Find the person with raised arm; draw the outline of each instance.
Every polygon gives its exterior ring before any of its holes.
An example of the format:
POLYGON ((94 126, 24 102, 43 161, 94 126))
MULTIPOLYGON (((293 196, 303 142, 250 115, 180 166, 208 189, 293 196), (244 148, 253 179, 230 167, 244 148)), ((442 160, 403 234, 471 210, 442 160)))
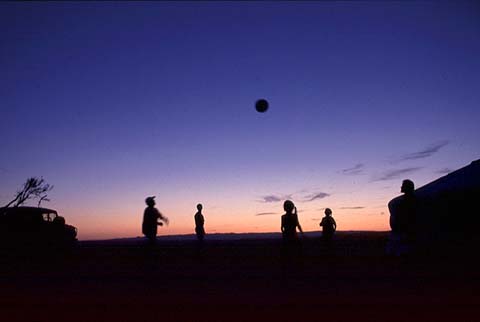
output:
POLYGON ((143 221, 142 226, 142 233, 146 236, 149 241, 150 246, 156 244, 157 227, 162 226, 165 222, 168 226, 169 219, 160 213, 157 208, 154 207, 156 203, 153 196, 145 198, 145 202, 147 205, 147 207, 144 211, 143 221))

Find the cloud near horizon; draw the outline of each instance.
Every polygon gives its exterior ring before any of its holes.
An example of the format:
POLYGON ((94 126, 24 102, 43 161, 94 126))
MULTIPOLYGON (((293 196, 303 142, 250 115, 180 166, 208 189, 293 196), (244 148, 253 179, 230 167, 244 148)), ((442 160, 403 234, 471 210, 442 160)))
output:
POLYGON ((449 141, 445 140, 439 142, 433 143, 421 150, 416 152, 406 154, 400 157, 400 158, 394 161, 398 162, 412 160, 420 159, 429 157, 436 153, 440 151, 440 149, 449 144, 449 141))
POLYGON ((263 216, 274 215, 278 215, 277 213, 273 212, 264 212, 262 213, 258 213, 254 215, 257 216, 263 216))
POLYGON ((409 174, 420 170, 424 168, 422 167, 409 167, 411 168, 406 168, 389 170, 385 172, 379 176, 372 179, 373 182, 378 181, 384 181, 398 178, 407 174, 409 174))
POLYGON ((365 165, 363 163, 359 163, 354 166, 354 167, 341 170, 341 173, 345 175, 358 175, 363 173, 365 165))
POLYGON ((330 194, 323 192, 317 192, 319 193, 315 193, 305 196, 305 200, 303 201, 309 201, 307 202, 313 201, 318 199, 322 199, 330 196, 330 194))
POLYGON ((359 209, 363 209, 366 207, 360 206, 352 206, 348 207, 348 206, 346 207, 341 207, 338 209, 347 209, 352 210, 359 209))
POLYGON ((266 196, 262 196, 260 201, 259 202, 267 203, 271 203, 278 202, 288 199, 292 199, 291 195, 282 195, 284 196, 278 195, 268 195, 266 196))

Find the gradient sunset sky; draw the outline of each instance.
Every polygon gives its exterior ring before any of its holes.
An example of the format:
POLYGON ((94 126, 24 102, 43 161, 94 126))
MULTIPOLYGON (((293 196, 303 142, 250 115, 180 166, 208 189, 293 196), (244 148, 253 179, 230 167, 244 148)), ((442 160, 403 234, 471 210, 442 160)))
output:
POLYGON ((195 207, 200 201, 204 206, 207 233, 279 231, 283 200, 290 198, 298 205, 300 223, 306 231, 318 230, 324 207, 331 207, 339 230, 389 230, 387 202, 398 195, 402 179, 411 178, 418 187, 480 158, 480 7, 478 2, 202 2, 0 3, 0 107, 1 111, 0 206, 9 202, 28 176, 42 176, 54 186, 44 207, 54 208, 79 230, 79 239, 96 239, 139 236, 145 196, 157 195, 157 208, 171 220, 170 226, 159 229, 160 235, 193 233, 195 207), (271 108, 264 114, 255 112, 254 103, 258 98, 268 99, 271 108))

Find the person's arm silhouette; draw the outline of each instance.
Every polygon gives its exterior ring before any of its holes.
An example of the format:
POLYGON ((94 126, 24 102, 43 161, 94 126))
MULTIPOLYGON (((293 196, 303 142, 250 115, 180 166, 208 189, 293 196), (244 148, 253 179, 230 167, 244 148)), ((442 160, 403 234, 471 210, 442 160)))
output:
POLYGON ((294 210, 294 214, 296 218, 296 225, 302 236, 304 236, 303 231, 299 222, 297 213, 297 209, 295 206, 294 210))
POLYGON ((163 226, 163 222, 168 225, 169 225, 169 219, 158 211, 159 218, 157 219, 161 220, 156 223, 160 226, 163 226))

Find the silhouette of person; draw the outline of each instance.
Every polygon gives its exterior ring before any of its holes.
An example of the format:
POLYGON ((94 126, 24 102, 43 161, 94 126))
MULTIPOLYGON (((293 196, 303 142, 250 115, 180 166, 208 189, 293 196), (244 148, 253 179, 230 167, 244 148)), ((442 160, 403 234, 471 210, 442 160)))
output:
POLYGON ((322 239, 329 241, 332 239, 337 227, 336 223, 333 217, 332 216, 332 211, 330 208, 326 208, 324 214, 325 212, 325 217, 323 217, 319 225, 322 227, 322 239))
POLYGON ((388 206, 391 214, 390 219, 390 225, 392 230, 390 236, 390 240, 387 248, 387 252, 399 255, 410 253, 414 245, 416 238, 416 210, 417 204, 414 190, 415 190, 413 181, 407 179, 402 181, 401 192, 405 194, 400 197, 398 201, 394 203, 395 199, 390 202, 388 206))
POLYGON ((282 267, 288 272, 292 269, 297 269, 302 266, 303 258, 303 251, 301 242, 297 234, 297 228, 303 236, 303 231, 299 223, 297 212, 297 210, 294 204, 291 200, 285 200, 283 207, 286 213, 281 216, 282 245, 281 252, 282 267))
POLYGON ((205 235, 204 224, 205 221, 202 212, 203 207, 202 204, 197 204, 197 212, 194 216, 195 222, 195 230, 197 237, 197 238, 201 243, 203 240, 205 235))
POLYGON ((417 203, 414 191, 415 190, 413 181, 407 179, 402 182, 401 190, 404 194, 403 202, 401 204, 401 214, 400 221, 401 229, 404 233, 409 243, 415 243, 416 237, 417 222, 416 213, 416 209, 417 203))
POLYGON ((157 226, 163 226, 164 221, 167 225, 169 222, 168 218, 164 216, 159 212, 157 208, 154 207, 156 203, 155 204, 154 196, 148 197, 145 200, 147 207, 144 212, 142 227, 142 232, 148 239, 150 244, 155 244, 156 240, 157 230, 157 226))
POLYGON ((284 240, 297 240, 297 233, 296 229, 298 229, 303 236, 303 231, 299 223, 297 214, 297 210, 294 204, 291 200, 286 200, 283 206, 286 213, 281 217, 281 229, 284 240))

